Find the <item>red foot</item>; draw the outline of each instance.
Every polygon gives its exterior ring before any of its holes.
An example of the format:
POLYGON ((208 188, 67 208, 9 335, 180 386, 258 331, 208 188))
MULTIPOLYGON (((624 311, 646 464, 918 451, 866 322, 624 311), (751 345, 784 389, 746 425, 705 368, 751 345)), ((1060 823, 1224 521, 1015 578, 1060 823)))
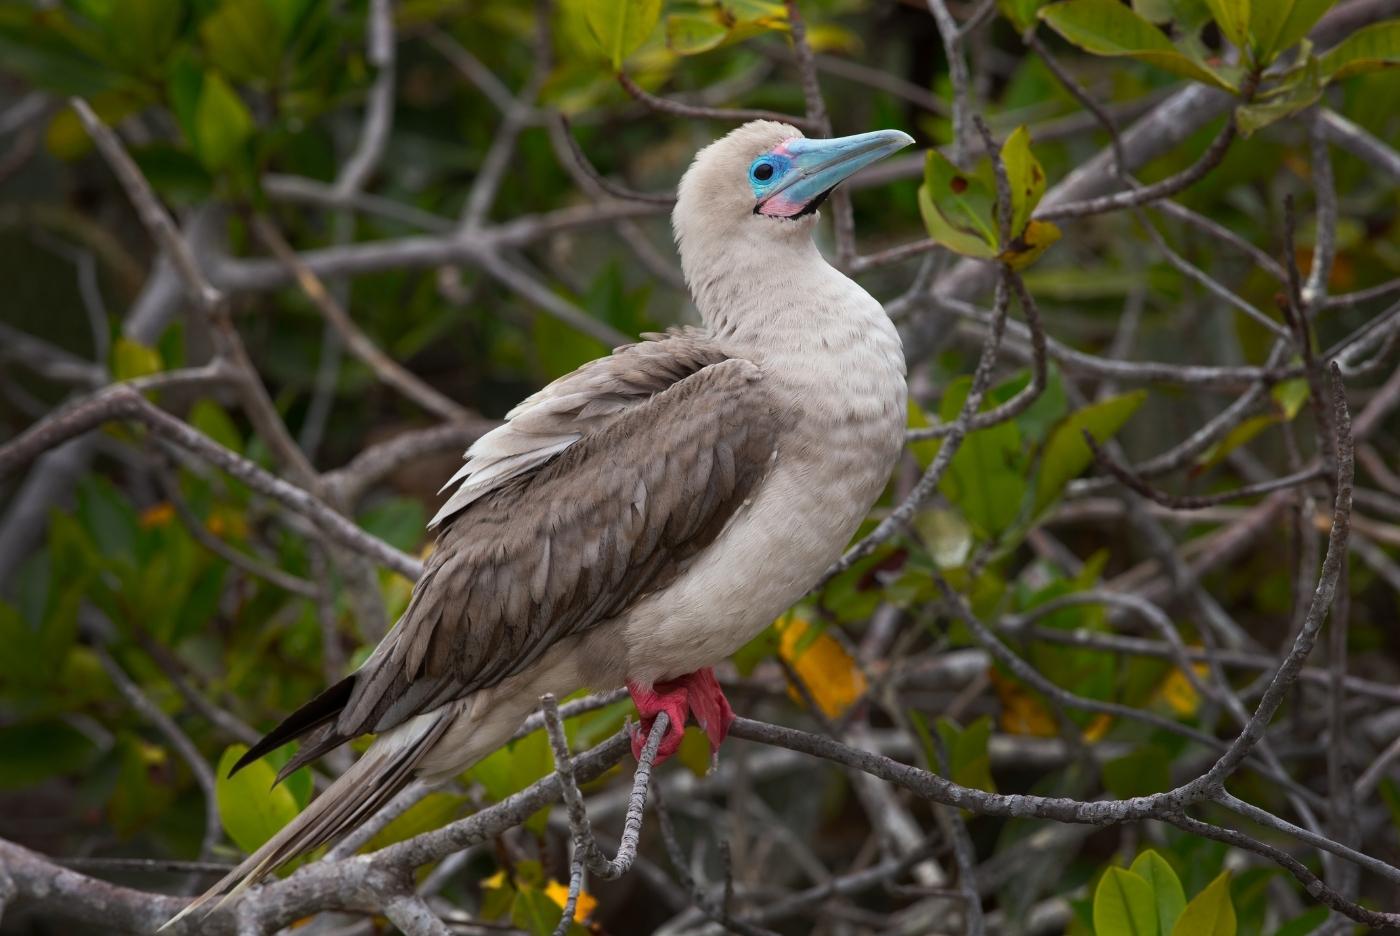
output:
POLYGON ((634 757, 639 759, 657 714, 664 710, 668 716, 668 729, 660 744, 654 764, 659 764, 676 752, 682 741, 687 716, 692 715, 709 739, 712 753, 717 751, 727 734, 735 716, 716 679, 712 669, 707 667, 681 677, 648 687, 629 680, 628 687, 640 716, 640 727, 634 727, 631 738, 634 757))

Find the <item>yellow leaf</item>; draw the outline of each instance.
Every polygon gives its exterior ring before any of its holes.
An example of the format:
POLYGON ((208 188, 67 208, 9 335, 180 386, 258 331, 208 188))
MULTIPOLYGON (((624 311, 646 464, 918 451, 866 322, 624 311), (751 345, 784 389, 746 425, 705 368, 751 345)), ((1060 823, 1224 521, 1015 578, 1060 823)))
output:
POLYGON ((139 519, 139 524, 142 529, 151 529, 168 525, 175 516, 174 506, 169 502, 161 502, 148 508, 141 513, 139 519))
POLYGON ((248 531, 246 517, 236 509, 220 506, 215 506, 205 520, 205 527, 211 533, 222 538, 245 539, 248 531))
MULTIPOLYGON (((1056 720, 1047 706, 1021 683, 992 669, 989 673, 990 679, 1001 703, 1002 709, 999 722, 1002 733, 1039 737, 1058 737, 1060 733, 1056 720)), ((1115 719, 1106 714, 1098 714, 1081 732, 1082 740, 1091 744, 1102 740, 1113 725, 1115 719)))
MULTIPOLYGON (((578 923, 583 923, 596 907, 598 902, 595 898, 585 891, 580 891, 576 905, 573 920, 578 923)), ((566 905, 568 896, 568 887, 558 881, 550 880, 545 887, 545 892, 548 897, 562 908, 566 905)))
POLYGON ((1054 718, 1042 702, 1018 682, 992 669, 988 674, 1003 708, 999 721, 1001 732, 1009 734, 1040 737, 1054 737, 1059 735, 1054 718))
POLYGON ((1001 253, 999 258, 1009 264, 1013 269, 1021 270, 1033 263, 1052 245, 1060 239, 1061 231, 1056 225, 1048 221, 1030 220, 1021 236, 1014 239, 1008 248, 1001 253))
POLYGON ((808 43, 816 53, 857 55, 863 51, 863 42, 858 34, 841 26, 830 23, 810 25, 807 33, 808 43))
MULTIPOLYGON (((865 676, 839 642, 823 631, 814 637, 808 636, 809 622, 794 616, 780 619, 774 624, 780 635, 779 653, 794 669, 812 695, 819 708, 829 718, 839 717, 864 694, 867 684, 865 676)), ((803 700, 794 686, 789 688, 790 695, 797 701, 803 700)))
MULTIPOLYGON (((1195 716, 1200 704, 1199 694, 1181 669, 1173 668, 1159 686, 1157 696, 1175 713, 1184 717, 1195 716)), ((1209 672, 1207 665, 1198 663, 1192 667, 1198 677, 1204 678, 1209 672)))
POLYGON ((1103 739, 1113 724, 1113 717, 1100 712, 1082 731, 1082 739, 1088 743, 1096 743, 1103 739))
POLYGON ((157 373, 163 368, 159 352, 154 348, 146 346, 130 338, 122 337, 117 340, 112 349, 111 356, 111 369, 115 380, 127 380, 157 373))

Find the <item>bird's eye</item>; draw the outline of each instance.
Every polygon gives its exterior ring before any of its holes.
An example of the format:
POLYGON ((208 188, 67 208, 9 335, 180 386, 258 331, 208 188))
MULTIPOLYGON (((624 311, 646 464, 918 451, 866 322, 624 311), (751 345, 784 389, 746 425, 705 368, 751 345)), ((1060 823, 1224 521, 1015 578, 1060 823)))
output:
POLYGON ((762 162, 754 166, 752 170, 752 174, 755 179, 759 181, 767 181, 773 177, 774 173, 774 168, 770 163, 762 162))

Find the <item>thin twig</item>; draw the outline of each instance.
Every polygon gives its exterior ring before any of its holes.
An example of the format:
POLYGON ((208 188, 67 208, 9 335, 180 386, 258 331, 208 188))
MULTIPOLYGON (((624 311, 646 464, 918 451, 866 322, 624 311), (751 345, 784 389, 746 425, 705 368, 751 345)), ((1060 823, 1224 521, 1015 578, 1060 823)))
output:
POLYGON ((131 387, 117 384, 52 415, 0 448, 0 478, 67 440, 113 420, 130 420, 142 423, 154 433, 233 475, 256 491, 315 522, 331 539, 379 562, 415 581, 421 571, 422 563, 365 532, 305 490, 273 476, 244 457, 229 450, 191 426, 155 407, 131 387))
POLYGON ((625 72, 619 71, 616 76, 618 83, 632 97, 656 112, 678 117, 733 122, 764 120, 787 123, 803 129, 821 130, 821 124, 813 118, 759 109, 704 107, 654 95, 642 88, 625 72))
POLYGON ((200 851, 200 860, 207 860, 213 853, 223 835, 213 771, 193 743, 168 714, 152 701, 100 643, 91 648, 108 677, 131 706, 163 735, 189 767, 205 799, 204 830, 200 851))
POLYGON ((636 768, 619 849, 614 859, 605 858, 593 836, 585 807, 574 776, 572 763, 557 702, 553 696, 547 694, 541 699, 545 724, 560 780, 574 838, 574 847, 582 851, 584 863, 588 870, 606 880, 616 879, 628 871, 636 857, 653 764, 668 722, 664 712, 658 715, 649 732, 636 768))
POLYGON ((374 372, 379 379, 428 411, 451 423, 475 418, 474 414, 427 384, 383 351, 361 330, 348 313, 326 288, 314 271, 306 265, 269 219, 260 215, 252 218, 252 226, 258 237, 277 258, 291 270, 299 287, 323 317, 339 334, 351 351, 374 372))

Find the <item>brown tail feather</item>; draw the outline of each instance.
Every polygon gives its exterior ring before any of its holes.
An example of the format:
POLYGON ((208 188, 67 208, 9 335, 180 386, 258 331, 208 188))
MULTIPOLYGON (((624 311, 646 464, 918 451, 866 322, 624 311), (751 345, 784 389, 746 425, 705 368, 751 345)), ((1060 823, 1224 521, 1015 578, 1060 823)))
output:
MULTIPOLYGON (((340 715, 351 696, 356 678, 356 673, 341 680, 301 706, 255 744, 234 764, 229 773, 230 777, 249 764, 275 749, 330 723, 340 715)), ((331 748, 349 739, 340 737, 331 748)))
POLYGON ((283 864, 345 835, 400 792, 412 779, 415 767, 436 743, 453 720, 448 711, 440 710, 417 718, 379 737, 367 752, 278 833, 162 927, 161 931, 218 899, 210 912, 226 904, 283 864))

